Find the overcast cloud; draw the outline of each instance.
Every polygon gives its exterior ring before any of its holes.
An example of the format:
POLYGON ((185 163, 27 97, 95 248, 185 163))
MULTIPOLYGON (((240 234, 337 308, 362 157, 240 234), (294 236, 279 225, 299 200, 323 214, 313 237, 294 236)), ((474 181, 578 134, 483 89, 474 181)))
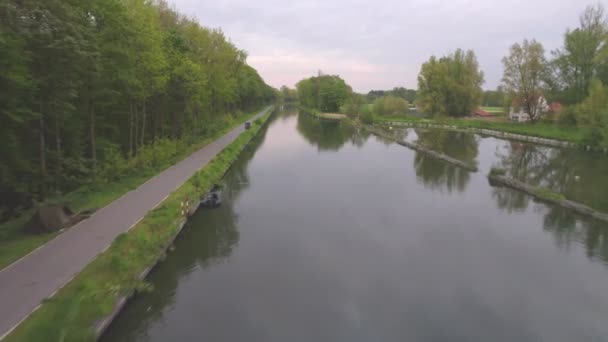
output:
MULTIPOLYGON (((256 68, 266 82, 275 87, 286 85, 293 87, 296 82, 321 70, 325 73, 341 75, 356 91, 366 92, 372 89, 389 89, 396 86, 416 87, 416 78, 421 64, 432 55, 442 56, 458 48, 474 49, 486 78, 484 89, 494 89, 499 84, 502 73, 501 59, 508 51, 510 45, 525 38, 535 38, 543 44, 547 52, 561 46, 565 29, 578 26, 578 17, 587 5, 598 2, 590 0, 437 0, 353 1, 225 0, 210 1, 192 0, 171 0, 181 13, 197 18, 205 26, 221 28, 238 47, 248 51, 248 63, 256 68)), ((608 0, 601 0, 605 7, 608 0)))

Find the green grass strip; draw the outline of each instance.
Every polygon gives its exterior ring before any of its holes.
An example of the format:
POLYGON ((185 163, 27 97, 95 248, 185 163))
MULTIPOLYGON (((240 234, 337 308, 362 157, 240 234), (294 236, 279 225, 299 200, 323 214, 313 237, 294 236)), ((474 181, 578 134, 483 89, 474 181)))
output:
POLYGON ((107 251, 101 254, 81 271, 76 277, 61 289, 52 298, 47 300, 31 315, 6 337, 5 342, 38 341, 93 341, 95 337, 94 325, 101 319, 110 314, 117 300, 138 290, 144 290, 149 287, 140 278, 142 272, 164 256, 166 244, 175 236, 183 219, 180 212, 180 203, 185 198, 197 198, 210 189, 212 185, 220 180, 245 147, 258 132, 272 113, 268 112, 261 119, 254 122, 251 128, 243 133, 220 153, 206 166, 175 191, 155 209, 148 213, 141 222, 128 232, 118 236, 107 251))
POLYGON ((425 124, 448 125, 455 126, 459 128, 470 128, 487 129, 542 138, 566 141, 581 145, 587 135, 588 130, 584 128, 547 123, 542 122, 532 123, 496 122, 495 121, 481 120, 451 119, 453 118, 430 119, 402 116, 388 116, 383 117, 378 117, 376 121, 383 122, 402 122, 414 124, 425 124))
POLYGON ((534 193, 538 198, 545 199, 545 200, 557 202, 566 199, 565 196, 559 193, 555 192, 550 189, 543 187, 537 187, 534 191, 534 193))

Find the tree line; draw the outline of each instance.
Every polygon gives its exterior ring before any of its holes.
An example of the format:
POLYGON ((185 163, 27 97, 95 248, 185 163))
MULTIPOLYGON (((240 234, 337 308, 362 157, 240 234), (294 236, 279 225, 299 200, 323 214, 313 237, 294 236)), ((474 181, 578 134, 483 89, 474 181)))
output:
POLYGON ((195 20, 182 15, 162 0, 23 0, 0 2, 0 161, 0 218, 5 218, 21 207, 26 207, 55 193, 64 193, 86 183, 109 180, 130 171, 115 164, 139 158, 165 159, 168 146, 176 146, 175 142, 195 142, 224 126, 240 110, 250 110, 272 99, 276 94, 246 62, 247 53, 232 44, 220 30, 203 27, 195 20))
POLYGON ((395 87, 391 90, 372 90, 368 92, 367 97, 367 102, 374 102, 378 98, 386 96, 392 96, 401 98, 409 103, 415 103, 417 91, 414 89, 410 89, 402 87, 395 87))
POLYGON ((425 112, 430 115, 464 116, 469 114, 481 104, 495 106, 499 103, 506 107, 515 104, 529 114, 532 121, 537 121, 543 118, 543 112, 546 108, 541 99, 558 102, 567 108, 559 113, 558 122, 562 124, 583 126, 589 129, 588 144, 608 149, 608 91, 605 86, 608 82, 608 21, 602 4, 587 6, 580 18, 579 27, 566 30, 563 47, 551 52, 549 58, 541 42, 534 39, 526 40, 513 44, 508 53, 502 60, 504 70, 501 85, 496 91, 482 92, 483 74, 479 68, 474 52, 458 50, 452 54, 441 58, 431 57, 422 67, 418 77, 417 105, 425 112))

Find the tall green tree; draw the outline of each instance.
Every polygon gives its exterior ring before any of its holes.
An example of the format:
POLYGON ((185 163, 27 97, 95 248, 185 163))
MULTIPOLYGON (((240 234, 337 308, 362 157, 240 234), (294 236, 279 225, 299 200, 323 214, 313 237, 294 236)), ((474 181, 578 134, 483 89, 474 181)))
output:
POLYGON ((290 102, 297 101, 298 97, 297 90, 295 89, 291 89, 283 84, 280 89, 280 97, 282 101, 286 102, 290 102))
POLYGON ((300 81, 296 86, 300 103, 307 108, 314 109, 325 112, 338 112, 340 108, 346 101, 352 92, 351 87, 347 85, 343 79, 336 75, 319 75, 319 76, 308 78, 300 81))
POLYGON ((422 65, 418 78, 417 106, 425 113, 432 116, 449 116, 460 117, 468 115, 479 106, 482 93, 481 87, 484 81, 484 77, 473 51, 465 51, 458 49, 454 53, 439 59, 433 56, 427 62, 422 65))
POLYGON ((516 43, 511 46, 509 54, 502 59, 504 69, 502 81, 506 92, 524 108, 525 112, 529 114, 532 121, 536 121, 540 118, 542 110, 541 99, 547 87, 546 81, 548 77, 548 66, 544 54, 544 49, 541 43, 534 40, 530 41, 524 40, 522 44, 516 43))
POLYGON ((491 107, 505 107, 505 93, 502 87, 500 85, 496 90, 492 90, 484 91, 482 95, 481 105, 491 107))
POLYGON ((583 100, 580 104, 573 106, 572 110, 575 114, 577 123, 584 126, 589 127, 587 139, 586 143, 592 146, 608 150, 608 89, 600 80, 594 79, 591 83, 589 91, 589 96, 583 100))
POLYGON ((607 45, 608 31, 608 24, 603 6, 599 4, 588 6, 580 18, 580 27, 573 30, 567 30, 564 36, 564 47, 553 52, 554 58, 552 65, 555 81, 553 85, 562 101, 569 104, 579 103, 587 96, 592 78, 601 78, 604 83, 608 81, 607 45))
POLYGON ((178 147, 198 141, 225 126, 239 111, 252 109, 273 99, 275 93, 246 61, 247 54, 232 44, 221 31, 203 27, 198 22, 179 13, 163 0, 23 0, 0 2, 0 159, 0 221, 13 216, 20 210, 48 197, 69 192, 84 184, 107 181, 126 175, 136 169, 169 160, 175 155, 178 147))
POLYGON ((409 103, 402 98, 394 96, 389 95, 389 96, 382 97, 375 100, 373 104, 373 112, 378 115, 391 115, 406 114, 409 109, 409 103))

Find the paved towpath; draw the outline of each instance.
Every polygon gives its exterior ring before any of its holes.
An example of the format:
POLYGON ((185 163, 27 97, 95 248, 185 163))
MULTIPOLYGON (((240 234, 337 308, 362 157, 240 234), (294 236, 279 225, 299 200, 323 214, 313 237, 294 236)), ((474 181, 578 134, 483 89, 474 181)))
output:
MULTIPOLYGON (((44 299, 49 297, 68 282, 100 253, 107 249, 115 238, 120 234, 127 231, 178 187, 204 166, 225 147, 235 140, 244 131, 243 124, 147 181, 136 189, 127 193, 107 206, 97 211, 90 217, 64 232, 35 251, 0 271, 0 340, 39 306, 44 299)), ((256 115, 252 120, 265 114, 270 106, 256 115)))

